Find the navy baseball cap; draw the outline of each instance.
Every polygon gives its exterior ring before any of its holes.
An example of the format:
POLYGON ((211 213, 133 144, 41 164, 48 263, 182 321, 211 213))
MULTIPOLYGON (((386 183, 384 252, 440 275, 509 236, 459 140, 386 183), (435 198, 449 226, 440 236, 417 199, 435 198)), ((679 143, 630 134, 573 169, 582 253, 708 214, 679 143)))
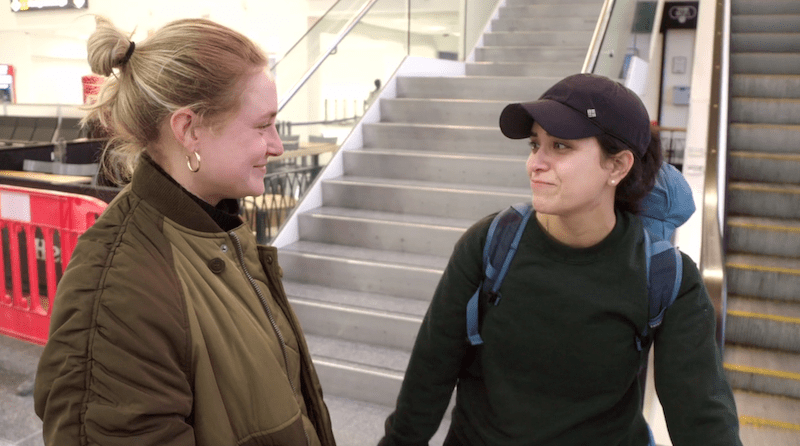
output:
POLYGON ((641 156, 645 153, 650 142, 650 120, 645 106, 635 93, 621 84, 606 77, 593 74, 583 73, 566 77, 551 87, 536 101, 524 103, 515 103, 507 105, 502 112, 499 119, 500 129, 505 136, 512 139, 530 138, 533 122, 537 122, 550 134, 558 138, 569 139, 581 139, 606 133, 621 141, 641 156))

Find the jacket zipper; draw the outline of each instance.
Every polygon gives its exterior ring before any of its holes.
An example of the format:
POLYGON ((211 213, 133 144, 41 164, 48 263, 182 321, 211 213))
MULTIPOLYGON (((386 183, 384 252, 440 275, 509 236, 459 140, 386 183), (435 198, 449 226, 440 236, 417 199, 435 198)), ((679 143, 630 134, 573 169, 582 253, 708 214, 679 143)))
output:
MULTIPOLYGON (((287 373, 287 377, 295 397, 298 396, 296 388, 291 376, 286 349, 286 345, 285 340, 278 326, 271 310, 268 305, 266 300, 258 285, 250 273, 246 266, 242 246, 238 237, 232 230, 229 234, 235 243, 238 257, 244 273, 257 295, 264 308, 270 322, 278 338, 282 353, 287 373)), ((306 438, 306 446, 310 445, 310 440, 304 426, 303 431, 306 438)), ((302 413, 301 415, 301 424, 302 422, 302 413)))

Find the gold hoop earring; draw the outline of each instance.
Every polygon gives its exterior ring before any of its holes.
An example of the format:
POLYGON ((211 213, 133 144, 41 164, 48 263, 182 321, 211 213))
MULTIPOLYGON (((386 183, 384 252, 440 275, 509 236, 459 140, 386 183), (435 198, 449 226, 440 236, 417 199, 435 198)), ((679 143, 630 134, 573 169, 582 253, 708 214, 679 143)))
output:
POLYGON ((200 156, 198 152, 193 152, 194 155, 197 161, 197 167, 193 169, 189 155, 186 155, 188 169, 192 172, 195 173, 199 171, 201 166, 201 160, 200 156))

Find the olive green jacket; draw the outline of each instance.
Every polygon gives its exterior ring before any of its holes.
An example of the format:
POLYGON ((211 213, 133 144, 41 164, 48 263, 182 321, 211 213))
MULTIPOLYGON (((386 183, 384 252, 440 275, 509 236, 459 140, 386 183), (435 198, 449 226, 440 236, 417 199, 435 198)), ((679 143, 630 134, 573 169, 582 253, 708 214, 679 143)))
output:
POLYGON ((258 245, 246 224, 225 233, 200 206, 150 162, 140 162, 132 180, 79 241, 59 286, 53 309, 49 341, 40 360, 35 389, 35 411, 44 422, 45 444, 60 446, 94 444, 135 445, 335 445, 329 416, 302 331, 284 293, 276 249, 258 245))

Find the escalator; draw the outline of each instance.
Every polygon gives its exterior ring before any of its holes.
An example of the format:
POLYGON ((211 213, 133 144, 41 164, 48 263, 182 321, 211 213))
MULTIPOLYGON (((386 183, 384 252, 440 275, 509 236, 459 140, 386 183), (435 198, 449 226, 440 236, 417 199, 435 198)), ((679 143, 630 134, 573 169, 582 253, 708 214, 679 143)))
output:
POLYGON ((728 161, 726 261, 728 301, 724 367, 735 392, 744 445, 800 445, 800 31, 800 2, 780 0, 733 0, 731 12, 730 57, 730 103, 728 137, 728 161))

